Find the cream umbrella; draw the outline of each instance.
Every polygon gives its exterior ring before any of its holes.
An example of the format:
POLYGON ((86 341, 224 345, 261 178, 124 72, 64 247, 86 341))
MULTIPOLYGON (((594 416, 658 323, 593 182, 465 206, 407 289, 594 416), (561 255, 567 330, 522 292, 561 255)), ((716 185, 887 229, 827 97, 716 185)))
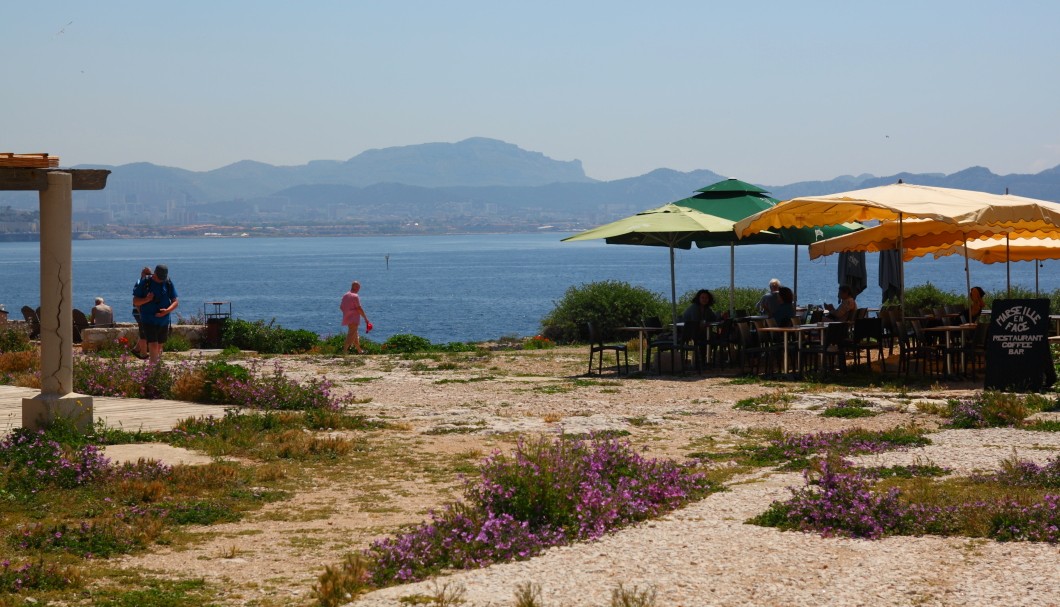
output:
MULTIPOLYGON (((893 222, 896 233, 895 248, 902 252, 905 247, 903 241, 907 220, 914 219, 934 220, 946 224, 963 224, 963 230, 982 230, 988 233, 1006 233, 1016 229, 1032 232, 1037 230, 1046 231, 1060 225, 1060 204, 1017 196, 991 194, 983 192, 900 183, 828 195, 794 198, 737 222, 734 230, 742 237, 769 229, 832 224, 855 221, 872 221, 893 222)), ((904 313, 904 271, 900 271, 900 302, 904 313)))
MULTIPOLYGON (((1011 292, 1011 282, 1010 261, 1039 261, 1047 259, 1060 259, 1060 236, 1053 238, 1025 238, 981 239, 927 251, 913 250, 919 254, 933 253, 934 258, 963 253, 967 259, 973 259, 985 264, 1006 263, 1006 276, 1007 288, 1011 292)), ((1035 267, 1035 292, 1038 293, 1038 263, 1035 267)))

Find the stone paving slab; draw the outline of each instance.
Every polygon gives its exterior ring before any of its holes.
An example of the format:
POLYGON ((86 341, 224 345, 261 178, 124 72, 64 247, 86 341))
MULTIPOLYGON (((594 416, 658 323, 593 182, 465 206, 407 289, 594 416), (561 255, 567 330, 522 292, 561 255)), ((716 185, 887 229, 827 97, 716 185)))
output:
MULTIPOLYGON (((112 397, 93 397, 93 411, 95 420, 103 420, 108 427, 120 428, 129 431, 169 431, 180 421, 191 417, 224 416, 225 405, 208 405, 172 400, 154 400, 112 397)), ((35 397, 41 392, 37 389, 0 385, 0 435, 21 426, 22 399, 35 397)))

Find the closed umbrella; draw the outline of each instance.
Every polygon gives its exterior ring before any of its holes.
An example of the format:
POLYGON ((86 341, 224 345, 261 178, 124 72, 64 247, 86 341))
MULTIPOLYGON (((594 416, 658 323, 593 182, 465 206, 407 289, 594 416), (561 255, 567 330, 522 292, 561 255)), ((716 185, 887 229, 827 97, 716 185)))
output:
POLYGON ((885 302, 893 300, 898 298, 900 285, 899 276, 899 269, 901 264, 901 260, 896 249, 880 252, 878 271, 878 285, 882 292, 882 297, 881 301, 885 302))
POLYGON ((841 253, 838 265, 838 281, 840 285, 844 285, 850 288, 852 293, 856 298, 867 286, 867 271, 865 265, 865 256, 864 252, 845 252, 841 253))

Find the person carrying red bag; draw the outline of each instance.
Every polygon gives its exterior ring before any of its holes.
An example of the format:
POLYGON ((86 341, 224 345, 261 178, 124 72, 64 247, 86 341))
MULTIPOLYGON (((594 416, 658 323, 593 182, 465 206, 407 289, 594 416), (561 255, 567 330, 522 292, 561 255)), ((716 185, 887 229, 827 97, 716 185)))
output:
POLYGON ((361 316, 365 319, 367 333, 373 328, 369 321, 360 301, 359 293, 361 285, 358 281, 353 281, 349 292, 344 294, 340 303, 340 309, 342 313, 342 325, 347 327, 347 334, 343 348, 343 353, 348 353, 351 345, 355 348, 358 354, 364 353, 360 345, 358 330, 361 316))

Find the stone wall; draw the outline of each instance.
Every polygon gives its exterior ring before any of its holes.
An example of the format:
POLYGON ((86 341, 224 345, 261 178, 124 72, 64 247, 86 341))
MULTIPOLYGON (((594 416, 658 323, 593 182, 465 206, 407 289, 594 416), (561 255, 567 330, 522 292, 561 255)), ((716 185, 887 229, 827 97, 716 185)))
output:
MULTIPOLYGON (((88 328, 82 331, 82 350, 89 351, 97 350, 101 344, 112 342, 124 337, 133 345, 138 341, 138 327, 133 323, 118 323, 114 328, 88 328)), ((171 325, 171 334, 181 335, 195 348, 201 347, 206 335, 206 327, 202 325, 171 325)))

